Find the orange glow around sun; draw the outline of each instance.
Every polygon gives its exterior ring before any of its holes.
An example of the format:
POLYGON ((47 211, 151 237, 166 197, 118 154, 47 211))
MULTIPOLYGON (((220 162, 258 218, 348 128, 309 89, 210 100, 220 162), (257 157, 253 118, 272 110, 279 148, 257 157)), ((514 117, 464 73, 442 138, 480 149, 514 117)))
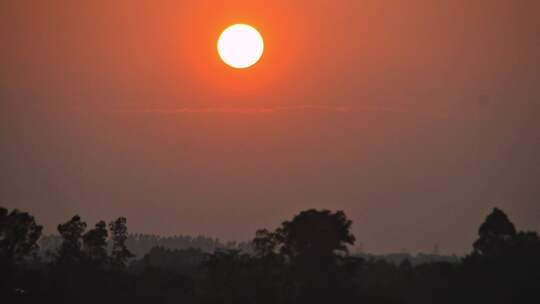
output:
POLYGON ((269 6, 260 1, 233 0, 234 6, 228 2, 200 1, 190 6, 189 14, 182 14, 172 26, 177 47, 174 54, 175 62, 171 70, 175 69, 180 76, 170 76, 178 81, 178 87, 185 88, 193 92, 193 98, 205 104, 219 104, 218 100, 233 97, 236 104, 252 104, 254 96, 258 98, 258 104, 264 103, 263 99, 267 98, 269 103, 275 102, 273 96, 286 90, 295 82, 291 81, 290 71, 302 71, 308 49, 307 50, 305 23, 290 5, 280 4, 269 6), (235 52, 236 47, 242 47, 243 41, 239 44, 235 43, 236 39, 230 39, 228 47, 219 45, 219 41, 225 33, 236 25, 248 25, 259 34, 252 36, 253 45, 247 57, 235 52))

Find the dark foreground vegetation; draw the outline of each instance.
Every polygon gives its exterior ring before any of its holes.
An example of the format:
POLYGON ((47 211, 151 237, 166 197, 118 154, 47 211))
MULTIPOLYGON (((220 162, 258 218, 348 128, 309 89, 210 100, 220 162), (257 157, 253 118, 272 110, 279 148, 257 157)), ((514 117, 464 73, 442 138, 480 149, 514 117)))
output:
POLYGON ((0 303, 240 303, 274 304, 285 303, 476 303, 540 303, 540 240, 536 232, 517 231, 504 212, 495 208, 480 227, 471 253, 456 263, 436 262, 414 265, 407 260, 398 265, 384 261, 348 255, 347 248, 356 241, 350 231, 351 221, 341 212, 310 210, 302 212, 273 231, 259 229, 250 245, 251 250, 229 249, 215 250, 209 253, 197 248, 171 249, 156 246, 141 258, 136 258, 126 245, 128 238, 126 219, 120 218, 108 224, 102 221, 89 228, 78 215, 57 227, 61 240, 56 249, 45 256, 38 254, 42 228, 29 213, 0 208, 0 303))

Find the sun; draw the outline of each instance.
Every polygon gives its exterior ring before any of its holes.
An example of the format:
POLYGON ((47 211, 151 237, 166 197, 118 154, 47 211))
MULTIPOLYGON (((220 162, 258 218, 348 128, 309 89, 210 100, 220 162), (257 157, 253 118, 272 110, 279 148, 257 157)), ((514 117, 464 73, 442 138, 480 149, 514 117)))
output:
POLYGON ((260 33, 252 26, 245 24, 233 24, 223 31, 218 40, 217 47, 220 58, 228 65, 237 69, 244 69, 252 66, 258 62, 262 56, 264 51, 264 42, 260 33))

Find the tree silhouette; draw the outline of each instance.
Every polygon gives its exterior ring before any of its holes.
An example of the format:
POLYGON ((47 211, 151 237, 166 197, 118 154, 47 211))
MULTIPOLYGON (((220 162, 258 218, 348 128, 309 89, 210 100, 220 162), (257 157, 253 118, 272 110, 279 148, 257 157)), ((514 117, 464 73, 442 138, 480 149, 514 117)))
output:
POLYGON ((58 231, 63 239, 63 240, 58 250, 57 258, 57 262, 61 264, 73 264, 81 262, 83 257, 82 246, 82 236, 86 228, 86 223, 81 221, 81 218, 77 215, 67 222, 63 224, 58 225, 58 231))
POLYGON ((38 248, 37 241, 40 237, 42 232, 42 226, 36 224, 34 217, 25 212, 20 212, 19 210, 15 209, 10 212, 5 208, 0 207, 0 259, 3 263, 14 264, 19 262, 36 252, 37 248, 38 248))
POLYGON ((96 224, 94 229, 90 230, 83 235, 83 248, 85 257, 92 265, 99 266, 104 266, 107 262, 108 258, 107 251, 107 238, 108 234, 105 221, 101 221, 96 224))
POLYGON ((0 301, 8 303, 59 302, 64 303, 115 303, 119 302, 140 303, 155 301, 162 303, 254 303, 266 304, 293 303, 442 303, 528 303, 537 296, 540 282, 540 238, 536 232, 518 231, 502 210, 494 209, 480 226, 472 254, 462 259, 435 261, 432 255, 389 254, 385 255, 349 255, 346 247, 354 243, 354 237, 350 231, 351 223, 342 211, 307 210, 300 213, 274 230, 258 230, 249 250, 241 251, 239 245, 202 237, 138 235, 127 236, 126 218, 118 218, 107 225, 101 220, 89 231, 78 215, 58 227, 61 236, 53 239, 62 241, 58 248, 57 263, 49 264, 40 259, 25 259, 34 253, 41 229, 29 215, 15 210, 10 213, 4 208, 0 208, 0 235, 1 255, 0 266, 5 266, 6 256, 14 256, 20 262, 0 268, 0 301), (131 254, 127 247, 130 239, 141 247, 154 246, 144 257, 125 265, 131 254), (172 249, 176 246, 194 246, 202 249, 172 249), (111 241, 111 255, 107 255, 107 241, 111 241), (233 250, 218 249, 223 245, 230 246, 233 250))
POLYGON ((256 231, 256 236, 252 241, 252 245, 256 255, 259 257, 267 257, 272 256, 276 254, 279 243, 277 238, 277 234, 271 232, 266 229, 261 229, 256 231))
POLYGON ((128 249, 126 245, 126 241, 128 237, 127 230, 127 221, 125 217, 121 217, 116 220, 109 223, 109 227, 111 234, 112 243, 111 262, 114 268, 124 268, 128 259, 134 257, 134 255, 128 249))
POLYGON ((478 232, 479 238, 473 245, 475 253, 482 256, 498 256, 503 255, 506 249, 516 235, 516 230, 514 225, 503 211, 495 207, 492 212, 487 217, 484 223, 481 224, 478 232))
POLYGON ((283 222, 281 226, 273 232, 262 230, 257 231, 256 236, 253 242, 257 256, 268 257, 273 255, 277 252, 289 265, 290 274, 284 277, 287 293, 293 302, 308 303, 324 303, 338 301, 347 294, 343 288, 347 284, 341 284, 349 275, 354 263, 347 263, 345 257, 348 253, 347 246, 354 244, 355 238, 350 231, 352 223, 341 210, 334 213, 327 210, 320 210, 310 209, 299 213, 290 221, 283 222))
POLYGON ((320 265, 331 263, 335 257, 349 253, 346 245, 353 245, 355 241, 355 237, 351 234, 350 229, 352 223, 341 210, 334 213, 327 210, 318 210, 312 209, 301 212, 290 221, 283 222, 281 226, 272 233, 265 229, 256 231, 256 236, 252 243, 257 255, 262 256, 273 254, 277 252, 292 262, 307 261, 318 263, 320 265))
POLYGON ((284 255, 294 261, 302 260, 315 262, 321 265, 332 261, 337 254, 347 254, 347 245, 353 245, 355 241, 355 237, 351 234, 350 229, 352 222, 346 218, 345 214, 341 211, 333 213, 327 210, 320 211, 312 209, 304 211, 294 217, 293 220, 284 222, 281 227, 276 230, 276 238, 281 245, 280 251, 284 255))
POLYGON ((497 303, 527 303, 532 298, 537 297, 537 287, 540 281, 540 240, 536 232, 529 232, 517 231, 514 225, 502 210, 495 207, 478 230, 479 238, 473 244, 473 253, 463 259, 464 273, 464 280, 473 282, 476 288, 470 295, 474 302, 497 303))

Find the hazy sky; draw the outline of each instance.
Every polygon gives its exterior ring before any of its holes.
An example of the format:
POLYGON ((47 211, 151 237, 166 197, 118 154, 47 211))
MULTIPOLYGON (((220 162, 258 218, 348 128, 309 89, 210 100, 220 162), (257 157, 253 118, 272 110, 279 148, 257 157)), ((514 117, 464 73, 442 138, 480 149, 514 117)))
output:
POLYGON ((444 253, 469 251, 478 227, 493 206, 502 207, 520 229, 540 230, 540 0, 463 0, 447 1, 419 0, 193 1, 0 1, 0 6, 0 205, 32 212, 49 233, 77 212, 90 223, 126 215, 130 231, 163 234, 204 234, 225 239, 249 239, 258 228, 272 228, 301 210, 311 207, 344 210, 353 221, 354 234, 365 250, 373 252, 432 250, 436 243, 444 253), (251 69, 237 72, 221 63, 214 47, 219 34, 226 26, 236 22, 250 23, 261 31, 267 47, 261 62, 251 69))

